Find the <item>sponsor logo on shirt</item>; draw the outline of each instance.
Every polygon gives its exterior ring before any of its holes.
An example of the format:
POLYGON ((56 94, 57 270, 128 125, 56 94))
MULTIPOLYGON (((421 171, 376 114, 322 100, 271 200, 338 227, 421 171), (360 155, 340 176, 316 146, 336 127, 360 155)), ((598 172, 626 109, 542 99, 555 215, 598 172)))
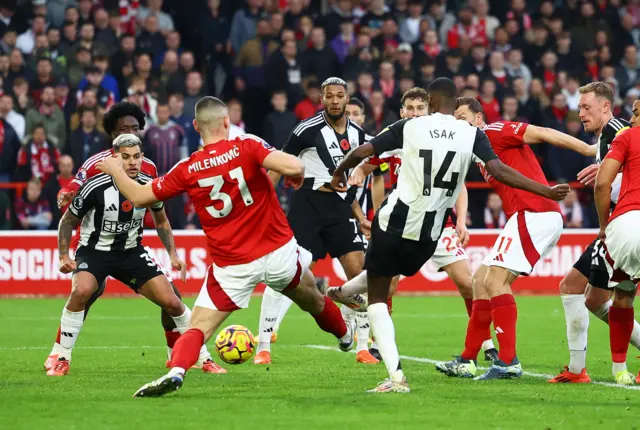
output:
POLYGON ((82 168, 77 172, 76 178, 77 176, 77 179, 83 182, 86 181, 87 177, 87 174, 86 169, 82 168))
POLYGON ((109 233, 122 233, 127 232, 130 230, 139 228, 142 224, 143 219, 135 219, 124 223, 113 221, 103 220, 102 231, 109 233))

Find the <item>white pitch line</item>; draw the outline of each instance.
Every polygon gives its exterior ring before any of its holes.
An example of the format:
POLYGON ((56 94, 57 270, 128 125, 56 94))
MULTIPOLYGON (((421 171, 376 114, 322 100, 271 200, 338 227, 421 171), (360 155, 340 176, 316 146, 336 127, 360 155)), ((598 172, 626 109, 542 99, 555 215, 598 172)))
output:
MULTIPOLYGON (((617 388, 640 391, 640 386, 629 386, 600 381, 592 381, 592 384, 600 385, 613 388, 617 388)), ((435 359, 417 357, 401 355, 400 358, 404 360, 417 362, 430 364, 434 364, 442 363, 442 360, 433 360, 435 359)), ((547 380, 553 378, 555 375, 523 371, 523 374, 532 377, 547 380)), ((305 347, 315 349, 339 352, 343 352, 339 348, 320 345, 305 345, 305 347)), ((480 369, 485 369, 487 368, 477 367, 480 369)), ((355 353, 355 351, 351 351, 351 353, 355 353)))
MULTIPOLYGON (((139 346, 124 346, 84 346, 74 347, 74 351, 76 349, 145 349, 166 348, 166 346, 158 346, 160 345, 152 346, 145 345, 139 346)), ((0 351, 11 351, 34 350, 48 350, 51 348, 47 346, 28 346, 24 347, 1 347, 0 351)))

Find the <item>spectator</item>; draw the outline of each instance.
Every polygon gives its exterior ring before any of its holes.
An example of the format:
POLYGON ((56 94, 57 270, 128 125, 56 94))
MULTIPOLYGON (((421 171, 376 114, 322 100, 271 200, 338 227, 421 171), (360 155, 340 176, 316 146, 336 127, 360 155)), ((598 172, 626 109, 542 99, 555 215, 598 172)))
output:
MULTIPOLYGON (((77 107, 80 108, 95 110, 97 115, 97 129, 103 133, 102 122, 104 111, 99 107, 96 90, 91 88, 88 88, 82 92, 82 99, 78 103, 77 107)), ((80 125, 81 116, 79 111, 74 113, 70 116, 69 125, 69 129, 74 132, 80 125)))
POLYGON ((426 88, 433 79, 435 79, 436 67, 435 62, 431 60, 426 60, 420 67, 420 73, 418 77, 417 81, 421 87, 426 88))
POLYGON ((29 140, 27 144, 22 146, 18 153, 16 175, 18 180, 27 181, 33 178, 38 179, 45 183, 55 171, 55 167, 60 156, 60 151, 54 146, 48 143, 45 127, 41 124, 34 127, 32 134, 28 134, 29 140))
POLYGON ((518 100, 513 94, 509 94, 504 96, 502 103, 501 119, 507 121, 519 121, 518 112, 518 100))
POLYGON ((110 91, 103 87, 102 83, 104 79, 104 75, 101 69, 95 66, 87 68, 85 77, 86 83, 85 90, 79 89, 76 95, 78 104, 81 104, 82 100, 83 92, 89 89, 94 90, 96 94, 98 103, 99 106, 106 111, 110 109, 115 103, 115 95, 110 91))
POLYGON ((75 55, 75 51, 74 47, 78 41, 78 34, 76 24, 70 21, 65 21, 65 22, 62 28, 62 32, 60 44, 60 49, 63 54, 66 58, 72 59, 75 55))
POLYGON ((520 117, 527 118, 527 122, 534 124, 541 124, 540 107, 536 100, 531 97, 527 86, 523 78, 518 77, 513 80, 513 86, 514 94, 518 102, 518 116, 520 117))
POLYGON ((134 76, 131 80, 130 86, 128 90, 128 94, 127 101, 137 104, 145 113, 148 122, 155 122, 157 119, 156 115, 157 101, 147 89, 147 85, 145 79, 139 76, 134 76))
POLYGON ((239 132, 244 134, 245 130, 245 124, 243 120, 243 107, 241 103, 237 99, 233 99, 227 102, 227 106, 231 125, 236 127, 240 129, 239 132))
POLYGON ((186 81, 186 88, 184 100, 184 115, 188 118, 195 119, 195 105, 200 98, 204 95, 203 90, 203 83, 201 74, 197 71, 192 71, 187 74, 186 81))
POLYGON ((27 110, 33 106, 33 104, 29 95, 29 84, 25 79, 21 77, 17 77, 12 83, 12 91, 14 103, 14 108, 16 112, 22 115, 26 115, 27 110))
POLYGON ((145 92, 149 92, 154 98, 157 98, 163 90, 159 78, 154 75, 152 67, 152 57, 147 53, 143 52, 136 57, 135 66, 135 76, 145 82, 145 92))
POLYGON ((266 78, 271 89, 278 90, 285 90, 289 103, 295 104, 301 98, 303 91, 301 86, 302 80, 302 71, 300 59, 297 53, 297 47, 295 41, 288 41, 284 42, 280 50, 273 53, 269 59, 266 68, 266 78))
POLYGON ((567 106, 569 110, 578 110, 578 103, 580 95, 578 90, 580 86, 580 82, 578 78, 574 75, 570 75, 567 80, 567 85, 561 91, 565 97, 567 102, 567 106))
POLYGON ((490 79, 496 82, 500 94, 506 89, 511 87, 511 79, 505 67, 504 60, 504 54, 500 52, 492 52, 489 58, 489 67, 485 79, 490 79))
POLYGON ((385 98, 392 98, 398 92, 397 83, 395 79, 395 69, 392 63, 387 61, 385 61, 380 64, 379 69, 379 84, 385 98))
POLYGON ((579 201, 575 190, 571 190, 564 200, 559 202, 560 207, 563 218, 565 228, 583 228, 583 208, 579 201))
POLYGON ((596 17, 595 9, 593 4, 589 2, 583 2, 580 6, 580 23, 572 28, 572 40, 575 44, 578 51, 584 50, 588 47, 591 47, 594 40, 594 36, 600 29, 610 33, 610 29, 607 23, 599 17, 596 17))
POLYGON ((52 73, 53 67, 51 60, 45 57, 42 57, 38 59, 35 79, 30 83, 30 96, 35 104, 39 105, 42 92, 45 87, 53 87, 56 85, 56 81, 52 73))
POLYGON ((301 18, 307 14, 307 11, 305 10, 303 0, 288 0, 288 9, 284 16, 284 23, 287 28, 296 28, 301 18))
POLYGON ((499 120, 500 118, 500 103, 496 96, 496 89, 497 87, 495 81, 487 79, 482 82, 480 95, 478 99, 483 108, 486 118, 486 123, 490 124, 499 120))
POLYGON ((169 95, 168 102, 171 114, 170 119, 182 127, 187 137, 188 153, 190 154, 198 149, 200 139, 198 134, 193 127, 193 118, 188 118, 184 113, 184 96, 180 93, 174 93, 169 95))
POLYGON ((273 108, 273 112, 269 113, 264 120, 263 129, 263 135, 266 141, 276 148, 280 150, 287 140, 292 130, 298 122, 298 119, 294 113, 287 109, 287 105, 288 101, 286 92, 282 90, 278 90, 273 93, 271 97, 271 104, 273 108))
POLYGON ((68 64, 69 60, 66 55, 62 50, 61 44, 61 37, 60 28, 51 27, 47 30, 48 50, 48 55, 54 64, 54 70, 66 71, 68 64))
POLYGON ((391 53, 393 51, 398 47, 401 42, 398 32, 398 25, 395 19, 391 17, 384 20, 380 34, 372 39, 372 45, 385 52, 384 53, 385 58, 390 59, 391 53))
POLYGON ((302 16, 297 27, 294 27, 297 29, 296 34, 296 38, 298 42, 298 52, 305 52, 309 46, 310 42, 311 33, 314 27, 313 20, 308 16, 302 16))
POLYGON ((55 88, 54 89, 54 94, 55 102, 58 106, 63 112, 65 118, 65 122, 68 123, 73 112, 76 109, 77 105, 76 101, 71 97, 69 96, 70 90, 67 82, 65 78, 59 79, 55 88))
POLYGON ((504 212, 502 208, 502 201, 498 195, 498 194, 492 191, 488 194, 487 201, 484 211, 484 227, 490 229, 500 229, 504 228, 507 220, 504 212))
POLYGON ((93 66, 92 59, 92 55, 90 50, 82 46, 80 46, 75 52, 75 61, 73 61, 68 70, 67 75, 69 85, 73 88, 78 88, 83 79, 87 68, 93 66))
MULTIPOLYGON (((510 51, 513 47, 518 47, 517 44, 511 45, 512 37, 507 29, 509 27, 499 27, 496 31, 493 46, 493 51, 501 52, 504 54, 510 51)), ((515 20, 510 22, 515 25, 515 20)))
POLYGON ((60 209, 57 207, 57 195, 61 189, 68 189, 69 184, 74 178, 74 162, 70 155, 61 155, 58 161, 58 172, 56 175, 52 175, 44 185, 42 195, 47 200, 52 211, 53 218, 51 226, 57 226, 62 214, 66 211, 68 205, 60 209))
POLYGON ((108 148, 108 144, 105 135, 97 129, 98 108, 94 107, 92 108, 86 107, 81 107, 78 112, 80 119, 80 125, 71 135, 67 146, 64 152, 72 157, 74 166, 81 166, 90 157, 108 148))
MULTIPOLYGON (((99 86, 112 93, 116 102, 120 101, 120 96, 119 85, 115 77, 110 72, 109 61, 109 57, 106 52, 102 52, 98 51, 95 56, 93 64, 99 71, 101 75, 101 79, 99 86)), ((89 86, 89 81, 85 78, 79 83, 78 89, 83 90, 89 86)))
MULTIPOLYGON (((0 190, 0 230, 9 230, 13 229, 12 207, 13 205, 11 200, 7 192, 3 190, 0 190)), ((2 22, 0 19, 0 23, 2 22)))
POLYGON ((474 10, 475 14, 473 18, 473 23, 478 29, 479 33, 484 33, 489 40, 493 40, 495 36, 495 31, 500 25, 500 21, 496 17, 489 15, 489 4, 487 0, 475 0, 474 10))
POLYGON ((447 35, 449 31, 456 23, 456 19, 454 15, 446 11, 445 5, 446 1, 442 0, 434 0, 429 5, 428 14, 426 18, 429 22, 429 28, 438 30, 438 35, 440 40, 443 41, 447 40, 447 35))
POLYGON ((356 79, 359 73, 364 72, 373 73, 377 68, 377 61, 373 53, 376 48, 364 47, 356 50, 353 55, 351 55, 345 60, 344 75, 348 80, 356 79))
POLYGON ((367 115, 367 122, 365 128, 373 131, 373 134, 378 134, 383 129, 399 119, 398 114, 385 109, 385 98, 382 91, 377 90, 372 92, 369 101, 371 109, 371 115, 367 115))
POLYGON ((311 117, 323 108, 321 93, 321 86, 319 82, 314 80, 312 80, 307 83, 306 93, 306 97, 295 106, 294 112, 297 119, 301 121, 311 117))
POLYGON ((547 27, 541 24, 537 24, 532 28, 533 38, 532 42, 526 46, 525 59, 526 63, 534 69, 539 69, 541 66, 540 61, 545 53, 552 49, 552 42, 547 27))
POLYGON ((473 73, 484 75, 488 74, 489 70, 487 62, 487 48, 481 45, 477 45, 472 48, 471 54, 471 58, 466 58, 465 67, 466 71, 473 73))
POLYGON ((381 34, 382 32, 383 23, 389 18, 393 19, 393 17, 390 13, 390 8, 386 5, 384 0, 371 0, 369 8, 365 15, 360 20, 361 27, 373 38, 381 34))
POLYGON ((92 22, 92 18, 93 0, 78 0, 77 2, 78 6, 77 10, 78 10, 79 15, 77 23, 81 28, 85 23, 92 22))
MULTIPOLYGON (((548 176, 551 180, 562 181, 570 181, 575 179, 579 171, 588 165, 594 160, 570 150, 549 145, 547 149, 547 155, 545 159, 545 170, 549 172, 548 176)), ((589 137, 584 130, 579 116, 577 112, 568 112, 565 123, 566 133, 582 141, 588 141, 589 137)))
POLYGON ((26 116, 26 128, 25 132, 26 136, 30 136, 37 130, 35 129, 43 125, 46 131, 47 140, 57 148, 62 148, 66 143, 66 125, 64 115, 60 108, 55 104, 55 96, 53 87, 49 86, 43 89, 39 107, 28 110, 26 116))
POLYGON ((98 51, 104 52, 108 49, 100 42, 95 41, 95 28, 93 24, 89 20, 80 26, 79 36, 79 40, 73 48, 77 50, 79 47, 83 47, 87 49, 92 53, 98 51))
POLYGON ((505 67, 507 72, 511 79, 518 78, 518 77, 523 79, 526 86, 529 86, 532 79, 532 75, 531 71, 527 65, 523 63, 523 57, 522 50, 516 48, 509 51, 508 56, 508 61, 505 67))
POLYGON ((506 15, 507 19, 515 20, 519 24, 520 30, 523 33, 529 30, 532 26, 532 21, 530 15, 527 13, 525 0, 511 0, 511 8, 506 15))
POLYGON ((157 112, 157 123, 149 126, 145 133, 144 146, 146 155, 155 162, 159 175, 164 175, 180 160, 188 156, 188 148, 185 131, 175 122, 171 118, 171 111, 167 102, 162 101, 158 103, 157 112))
POLYGON ((572 45, 571 36, 569 32, 562 32, 558 37, 556 41, 556 46, 554 51, 558 58, 558 69, 577 71, 576 63, 579 59, 572 49, 572 45))
MULTIPOLYGON (((13 108, 13 99, 9 93, 2 93, 0 96, 0 118, 3 120, 0 126, 4 129, 5 122, 12 127, 17 137, 21 142, 24 137, 26 124, 24 116, 16 112, 13 108)), ((4 141, 6 141, 6 135, 3 131, 0 136, 4 136, 4 141)))
POLYGON ((111 54, 115 53, 119 44, 119 35, 110 27, 110 18, 108 12, 102 8, 98 8, 93 13, 95 28, 95 41, 104 45, 107 49, 107 54, 111 54))
POLYGON ((46 18, 43 16, 35 16, 32 20, 31 24, 31 28, 26 31, 18 36, 16 42, 16 46, 22 53, 26 55, 30 55, 34 49, 36 36, 41 34, 45 34, 46 30, 46 18))
POLYGON ((241 82, 242 89, 247 88, 257 88, 265 86, 265 65, 268 58, 278 47, 278 43, 272 39, 271 28, 268 20, 264 18, 260 18, 257 23, 256 37, 246 42, 239 51, 236 57, 234 67, 234 73, 236 80, 241 82))
POLYGON ((400 28, 400 36, 403 42, 413 44, 419 41, 421 34, 420 29, 421 23, 424 19, 424 6, 422 1, 418 0, 412 0, 409 2, 408 13, 408 17, 402 21, 400 28))
POLYGON ((141 7, 138 12, 137 17, 139 22, 146 20, 150 17, 154 17, 157 23, 158 28, 164 35, 174 30, 174 25, 173 18, 168 14, 162 11, 163 0, 147 0, 147 7, 141 7))
POLYGON ((9 66, 10 64, 8 55, 1 53, 0 54, 0 80, 4 83, 8 77, 9 75, 9 66))
POLYGON ((551 103, 541 80, 537 78, 532 79, 532 80, 529 92, 532 99, 536 100, 539 106, 542 110, 547 108, 551 103))
POLYGON ((638 62, 638 51, 636 45, 629 45, 624 48, 624 56, 617 67, 615 76, 620 85, 621 90, 625 92, 633 85, 634 85, 640 76, 640 65, 638 62))
MULTIPOLYGON (((10 182, 14 175, 16 167, 16 161, 20 148, 20 141, 14 129, 6 119, 0 115, 0 183, 10 182)), ((7 102, 4 99, 5 95, 3 95, 1 102, 3 107, 5 107, 7 102)))
POLYGON ((449 30, 447 34, 447 46, 451 49, 461 48, 461 39, 465 37, 471 40, 472 44, 486 46, 488 46, 488 38, 485 32, 485 28, 479 25, 473 24, 473 9, 469 6, 464 5, 458 9, 458 23, 449 30))
POLYGON ((229 44, 232 52, 237 54, 246 42, 256 37, 257 20, 259 16, 265 0, 247 0, 247 7, 239 9, 234 14, 230 29, 229 40, 229 44))
POLYGON ((459 49, 451 49, 446 52, 445 58, 445 62, 444 66, 441 71, 437 72, 438 75, 444 77, 453 78, 454 75, 461 73, 461 68, 462 60, 461 53, 459 49))
POLYGON ((0 53, 7 55, 14 49, 16 49, 17 35, 16 30, 10 27, 4 34, 0 42, 0 53))
POLYGON ((16 214, 20 227, 25 230, 44 230, 48 229, 52 222, 53 218, 49 203, 42 195, 42 188, 41 181, 33 179, 28 182, 25 196, 16 202, 16 214))
MULTIPOLYGON (((199 27, 203 54, 211 56, 213 60, 218 60, 226 57, 230 30, 230 23, 228 18, 221 10, 221 0, 208 0, 208 11, 200 16, 199 27)), ((180 38, 179 32, 173 32, 170 34, 175 34, 174 38, 180 38)), ((176 50, 177 47, 168 46, 167 48, 176 50)), ((167 38, 167 44, 170 45, 169 36, 167 38)))
POLYGON ((16 6, 17 6, 16 1, 10 1, 4 2, 0 5, 0 38, 2 38, 7 30, 10 28, 12 16, 14 15, 16 6))
POLYGON ((542 81, 546 94, 550 95, 555 88, 558 75, 557 64, 558 60, 554 52, 548 51, 543 54, 541 61, 541 66, 536 73, 536 77, 542 81))
POLYGON ((352 22, 350 17, 346 17, 340 24, 340 33, 333 38, 330 43, 330 47, 336 54, 341 64, 345 61, 348 55, 355 45, 356 41, 353 22, 352 22))
POLYGON ((337 56, 333 50, 326 45, 325 32, 321 27, 314 27, 310 37, 311 45, 306 52, 303 53, 303 76, 314 76, 321 82, 332 76, 339 76, 341 72, 341 67, 337 56))
POLYGON ((166 48, 165 39, 158 25, 158 18, 154 15, 149 15, 143 22, 143 30, 137 35, 136 42, 137 49, 141 52, 145 52, 151 55, 151 57, 155 57, 161 54, 166 48))
POLYGON ((568 109, 565 96, 561 93, 556 93, 552 95, 552 105, 544 112, 544 125, 547 127, 558 130, 563 131, 565 130, 564 123, 568 113, 568 109))
POLYGON ((413 48, 407 43, 403 43, 398 46, 397 55, 395 65, 396 68, 395 73, 396 76, 406 76, 415 79, 416 73, 413 62, 413 48))
POLYGON ((111 60, 111 73, 120 83, 120 87, 122 88, 124 80, 122 71, 126 64, 134 61, 136 45, 135 42, 135 38, 129 35, 123 35, 120 41, 120 48, 113 56, 111 60))
MULTIPOLYGON (((343 22, 346 20, 353 22, 353 7, 352 0, 337 0, 331 7, 331 12, 322 18, 322 25, 325 29, 326 35, 329 40, 333 40, 341 32, 340 28, 343 22)), ((288 27, 290 28, 296 28, 295 27, 288 27)))

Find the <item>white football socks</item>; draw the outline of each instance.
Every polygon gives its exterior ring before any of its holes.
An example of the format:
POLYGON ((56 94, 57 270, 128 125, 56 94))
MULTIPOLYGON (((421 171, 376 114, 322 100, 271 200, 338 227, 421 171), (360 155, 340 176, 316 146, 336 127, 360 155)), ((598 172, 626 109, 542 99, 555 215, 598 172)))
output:
POLYGON ((368 289, 367 278, 367 271, 365 270, 350 280, 343 284, 340 290, 345 296, 350 297, 357 294, 363 294, 367 293, 368 289))
POLYGON ((285 316, 293 303, 293 302, 290 298, 286 296, 281 294, 282 298, 279 307, 279 312, 275 324, 273 328, 274 333, 278 332, 281 324, 285 316))
POLYGON ((627 366, 626 362, 619 363, 613 362, 612 365, 612 371, 614 378, 619 372, 626 371, 627 371, 627 366))
POLYGON ((495 349, 495 346, 492 339, 486 339, 482 344, 482 351, 485 352, 488 350, 493 349, 495 349))
POLYGON ((258 352, 265 351, 270 351, 271 337, 279 315, 281 304, 285 296, 266 286, 262 299, 259 326, 259 334, 258 339, 259 343, 258 348, 258 352))
POLYGON ((176 317, 172 316, 174 322, 179 333, 182 334, 186 332, 189 328, 191 320, 191 312, 189 308, 184 304, 184 311, 182 315, 176 317))
POLYGON ((380 354, 384 362, 392 382, 401 382, 404 376, 404 374, 400 367, 400 362, 398 350, 395 341, 395 331, 393 322, 389 314, 387 304, 385 303, 376 303, 368 306, 368 313, 371 329, 374 333, 380 354))
POLYGON ((69 361, 71 360, 72 350, 76 342, 84 321, 84 310, 79 312, 71 312, 65 306, 62 313, 60 328, 61 329, 59 358, 64 358, 69 361))
POLYGON ((586 366, 586 354, 589 323, 589 315, 588 310, 585 304, 585 298, 584 294, 561 294, 565 315, 568 345, 570 353, 569 370, 572 373, 579 374, 586 366))
POLYGON ((364 351, 368 351, 368 340, 370 332, 370 328, 368 316, 367 312, 356 312, 356 317, 357 331, 356 329, 357 337, 356 352, 364 351))

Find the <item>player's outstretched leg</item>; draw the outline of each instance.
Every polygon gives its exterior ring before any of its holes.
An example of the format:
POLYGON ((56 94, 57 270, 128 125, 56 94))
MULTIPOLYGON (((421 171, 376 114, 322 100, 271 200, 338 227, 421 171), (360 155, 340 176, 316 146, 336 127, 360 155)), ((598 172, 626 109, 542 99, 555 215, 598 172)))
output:
MULTIPOLYGON (((387 300, 387 306, 390 317, 393 313, 393 297, 397 290, 400 278, 400 274, 392 278, 387 300)), ((374 337, 369 351, 369 353, 376 359, 382 362, 382 358, 379 351, 378 346, 374 337)))
POLYGON ((517 306, 510 287, 517 276, 505 268, 497 266, 490 266, 484 281, 487 288, 491 293, 491 315, 500 348, 498 359, 489 369, 486 373, 475 378, 476 380, 505 379, 520 377, 522 373, 522 368, 516 354, 516 338, 517 306))
POLYGON ((616 383, 626 385, 632 385, 635 379, 633 374, 628 371, 626 362, 628 346, 631 336, 633 330, 634 314, 633 302, 636 294, 636 286, 630 281, 623 281, 614 289, 614 300, 609 312, 609 321, 610 345, 613 365, 612 370, 616 383))
POLYGON ((275 291, 271 287, 266 287, 262 297, 259 325, 259 332, 258 339, 259 343, 257 353, 254 359, 254 364, 271 364, 270 348, 275 325, 279 315, 283 300, 292 301, 282 294, 275 291))
POLYGON ((69 373, 72 356, 72 350, 76 342, 84 322, 85 308, 87 302, 94 292, 98 291, 98 282, 92 273, 82 271, 74 274, 72 280, 72 292, 63 310, 60 322, 59 335, 57 341, 60 344, 58 357, 52 362, 47 372, 47 376, 63 376, 69 373))
POLYGON ((158 397, 179 390, 183 384, 186 373, 198 360, 201 348, 211 337, 222 323, 231 313, 206 308, 196 305, 192 314, 191 326, 178 340, 175 344, 171 360, 171 369, 166 375, 141 387, 132 397, 158 397))

